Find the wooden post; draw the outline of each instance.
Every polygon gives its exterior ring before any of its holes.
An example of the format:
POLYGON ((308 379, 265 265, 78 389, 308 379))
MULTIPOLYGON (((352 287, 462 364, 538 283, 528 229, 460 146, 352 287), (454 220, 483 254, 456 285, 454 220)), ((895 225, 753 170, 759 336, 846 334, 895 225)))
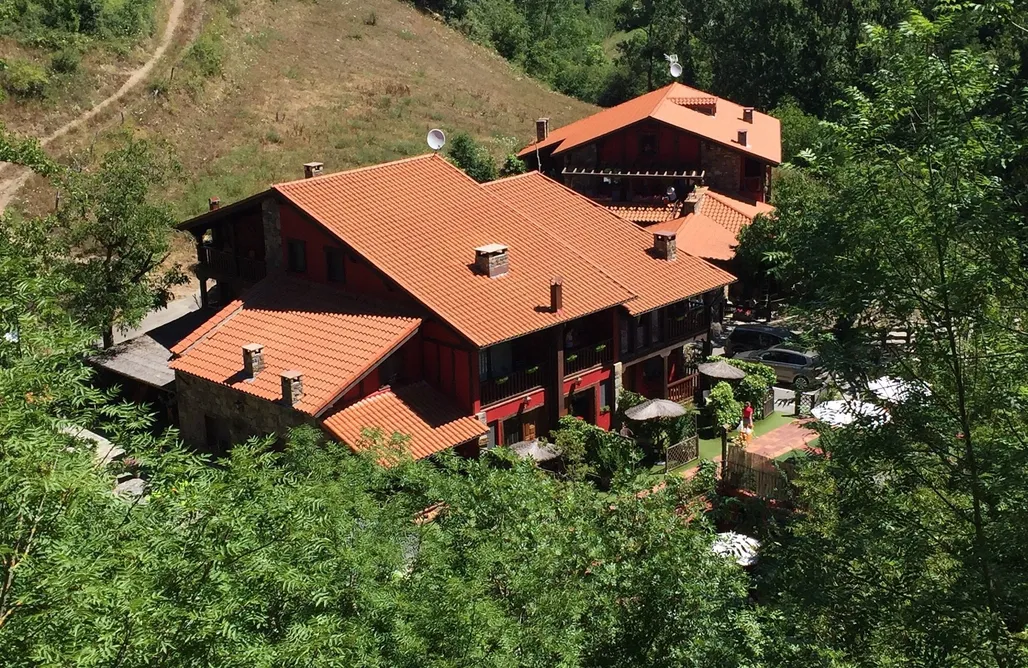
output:
POLYGON ((727 475, 728 455, 728 427, 725 425, 721 425, 721 454, 722 458, 721 469, 721 477, 723 481, 727 475))
POLYGON ((552 328, 548 353, 552 356, 550 377, 546 389, 549 413, 551 420, 551 428, 556 430, 560 417, 566 414, 566 408, 564 404, 563 389, 565 371, 564 370, 564 335, 565 329, 563 324, 552 328))
POLYGON ((669 360, 670 350, 668 352, 662 355, 662 364, 663 368, 662 377, 662 391, 661 398, 665 399, 669 399, 669 360))

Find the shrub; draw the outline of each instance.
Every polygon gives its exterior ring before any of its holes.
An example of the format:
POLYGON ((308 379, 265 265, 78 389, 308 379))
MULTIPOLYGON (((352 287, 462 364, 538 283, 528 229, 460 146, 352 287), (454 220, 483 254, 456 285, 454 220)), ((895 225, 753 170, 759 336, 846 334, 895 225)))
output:
POLYGON ((718 361, 724 361, 748 374, 752 374, 762 377, 769 387, 774 385, 777 380, 776 374, 773 368, 765 364, 732 358, 725 358, 718 356, 712 356, 707 360, 711 362, 718 361))
POLYGON ((76 72, 80 65, 81 57, 77 49, 71 47, 67 47, 57 52, 52 55, 49 70, 58 74, 70 74, 76 72))
POLYGON ((222 70, 223 50, 223 42, 221 36, 209 25, 202 32, 190 48, 186 59, 191 62, 199 73, 206 77, 210 77, 220 74, 222 70))
POLYGON ((711 391, 708 398, 709 406, 713 416, 715 427, 727 426, 731 429, 740 422, 742 415, 741 405, 735 398, 732 388, 728 383, 721 381, 711 391))
POLYGON ((377 16, 375 12, 371 12, 364 16, 363 21, 364 25, 369 26, 375 26, 377 23, 377 16))
POLYGON ((770 386, 761 375, 753 374, 748 374, 745 378, 740 381, 737 390, 738 399, 742 402, 749 402, 755 407, 762 405, 766 398, 770 386))
POLYGON ((602 485, 614 477, 631 476, 643 456, 634 441, 587 423, 573 416, 565 416, 560 419, 558 429, 551 434, 555 445, 562 453, 570 475, 579 479, 588 475, 594 475, 600 478, 602 485))
POLYGON ((495 162, 486 149, 465 132, 460 132, 452 138, 448 154, 451 161, 471 177, 481 183, 496 180, 498 172, 495 162))
POLYGON ((49 78, 45 70, 39 66, 27 61, 15 59, 7 62, 5 68, 0 75, 0 83, 4 89, 16 96, 26 98, 43 96, 49 83, 49 78))
POLYGON ((526 163, 513 153, 509 153, 506 157, 502 165, 499 170, 499 176, 504 177, 525 173, 527 169, 526 163))

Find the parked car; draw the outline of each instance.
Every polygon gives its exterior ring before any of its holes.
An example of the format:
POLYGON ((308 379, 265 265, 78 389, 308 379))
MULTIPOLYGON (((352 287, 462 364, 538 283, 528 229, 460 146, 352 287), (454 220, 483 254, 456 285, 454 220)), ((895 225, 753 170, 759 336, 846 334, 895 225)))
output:
POLYGON ((779 382, 792 384, 795 389, 802 391, 823 380, 824 372, 820 358, 816 352, 800 352, 780 347, 767 350, 747 351, 740 353, 736 357, 744 360, 762 363, 772 367, 775 371, 779 382))
POLYGON ((782 344, 794 338, 794 334, 790 330, 780 327, 758 324, 740 324, 732 331, 725 342, 725 355, 730 357, 744 351, 765 350, 782 344))

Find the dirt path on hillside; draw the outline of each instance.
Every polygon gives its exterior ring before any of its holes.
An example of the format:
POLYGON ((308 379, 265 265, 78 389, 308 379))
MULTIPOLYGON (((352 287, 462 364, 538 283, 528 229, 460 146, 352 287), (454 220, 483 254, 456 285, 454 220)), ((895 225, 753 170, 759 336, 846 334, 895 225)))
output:
MULTIPOLYGON (((119 100, 143 81, 166 52, 178 27, 186 0, 173 0, 161 41, 150 57, 142 66, 135 70, 116 92, 76 118, 62 126, 48 136, 40 140, 41 145, 45 146, 92 119, 119 100)), ((0 163, 0 212, 1 214, 16 194, 32 175, 30 170, 17 167, 8 163, 0 163)))

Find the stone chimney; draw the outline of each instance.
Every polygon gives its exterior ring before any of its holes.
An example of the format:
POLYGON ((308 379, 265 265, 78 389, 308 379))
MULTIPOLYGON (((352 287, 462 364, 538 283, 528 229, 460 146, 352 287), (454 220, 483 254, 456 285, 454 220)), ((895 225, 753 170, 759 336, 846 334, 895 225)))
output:
POLYGON ((559 276, 550 280, 550 310, 554 313, 558 313, 562 310, 563 304, 563 278, 559 276))
POLYGON ((264 367, 263 344, 252 343, 243 346, 242 350, 244 369, 246 375, 252 380, 264 367))
POLYGON ((748 135, 748 131, 745 129, 738 129, 738 136, 737 140, 739 144, 743 146, 747 146, 748 135))
POLYGON ((706 187, 697 186, 690 192, 682 202, 681 216, 684 216, 693 213, 700 213, 703 198, 706 191, 706 187))
POLYGON ((743 110, 743 121, 749 123, 753 123, 753 119, 754 107, 744 107, 743 110))
POLYGON ((654 233, 654 254, 660 259, 668 261, 675 261, 677 253, 676 238, 676 233, 671 231, 659 231, 654 233))
POLYGON ((210 197, 209 200, 209 211, 213 211, 219 209, 221 203, 220 198, 216 197, 210 197))
POLYGON ((478 273, 493 278, 505 275, 509 270, 508 247, 501 244, 493 243, 476 248, 475 268, 478 273))
POLYGON ((304 175, 306 179, 319 176, 322 174, 324 165, 320 162, 310 162, 304 164, 304 175))
POLYGON ((536 122, 537 142, 541 142, 548 138, 549 130, 549 118, 539 118, 536 122))
POLYGON ((293 370, 284 372, 280 375, 281 381, 281 395, 282 403, 288 406, 294 406, 300 401, 303 396, 303 374, 299 371, 293 370))

